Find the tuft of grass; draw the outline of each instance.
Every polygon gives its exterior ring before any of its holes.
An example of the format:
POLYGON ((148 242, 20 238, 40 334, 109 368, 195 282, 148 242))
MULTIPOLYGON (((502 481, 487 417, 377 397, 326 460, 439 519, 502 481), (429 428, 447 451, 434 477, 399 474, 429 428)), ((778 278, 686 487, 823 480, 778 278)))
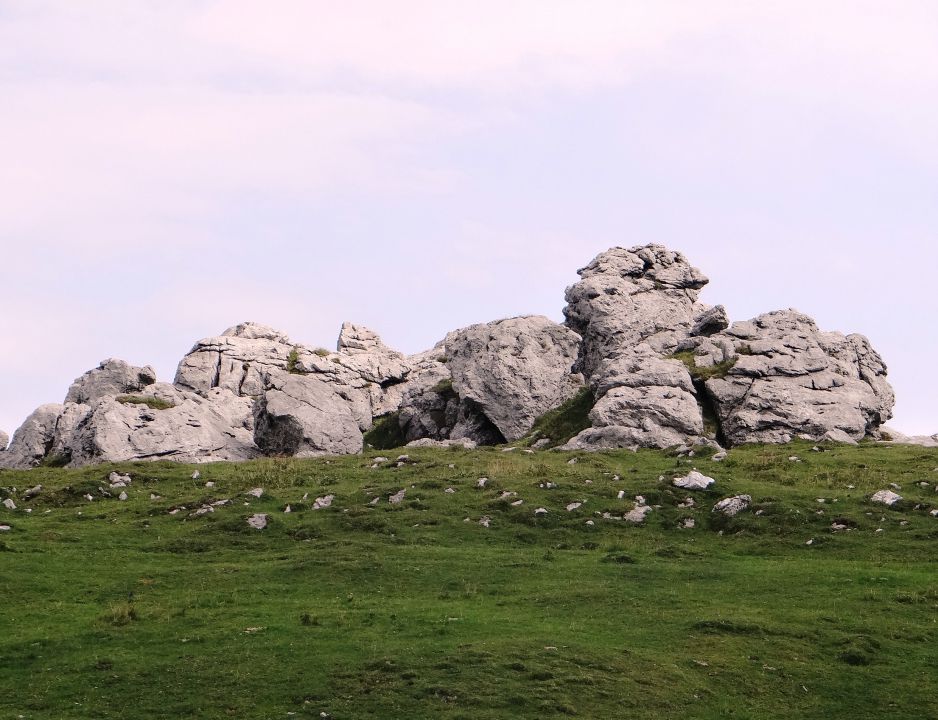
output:
POLYGON ((40 467, 51 468, 61 468, 66 466, 71 462, 71 458, 68 455, 56 453, 45 456, 40 462, 40 467))
POLYGON ((287 357, 287 369, 289 373, 296 374, 301 374, 302 371, 298 368, 299 358, 298 347, 293 347, 287 357))
POLYGON ((319 347, 315 349, 314 348, 313 353, 319 357, 323 358, 327 357, 331 354, 326 348, 319 347))
POLYGON ((364 442, 375 449, 382 450, 403 447, 407 442, 399 422, 400 412, 395 412, 376 418, 371 429, 364 434, 364 442))
POLYGON ((135 604, 132 600, 111 604, 102 615, 101 620, 107 624, 115 626, 125 626, 138 619, 138 615, 135 604))
POLYGON ((116 397, 116 401, 125 404, 136 404, 145 405, 151 409, 158 410, 165 410, 175 407, 174 403, 157 397, 140 395, 121 395, 116 397))
POLYGON ((737 359, 735 358, 707 367, 699 367, 696 363, 695 357, 693 351, 682 351, 668 356, 668 359, 673 359, 681 361, 687 368, 693 380, 703 382, 712 379, 720 379, 726 377, 731 369, 735 366, 737 359))
POLYGON ((549 438, 551 447, 562 445, 582 431, 590 427, 589 413, 592 409, 595 402, 593 394, 589 387, 584 387, 573 397, 554 409, 547 412, 536 420, 529 436, 529 444, 540 438, 549 438))

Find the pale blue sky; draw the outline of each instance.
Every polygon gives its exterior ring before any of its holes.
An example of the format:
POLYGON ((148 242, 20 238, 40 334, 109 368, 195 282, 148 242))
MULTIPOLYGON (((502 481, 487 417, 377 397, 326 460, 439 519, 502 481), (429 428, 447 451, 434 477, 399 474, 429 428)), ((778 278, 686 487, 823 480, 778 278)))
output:
POLYGON ((62 400, 70 380, 110 355, 153 365, 165 381, 194 341, 248 318, 278 327, 300 342, 332 347, 343 319, 371 325, 391 345, 412 353, 430 346, 453 328, 515 314, 541 313, 560 321, 564 289, 595 254, 611 246, 660 242, 686 253, 712 280, 702 299, 727 306, 734 320, 790 305, 814 316, 823 329, 865 333, 885 358, 898 396, 894 426, 909 433, 938 432, 938 387, 932 369, 938 353, 938 191, 938 5, 931 2, 661 2, 516 0, 359 2, 166 2, 0 0, 0 299, 4 315, 0 376, 0 428, 12 432, 36 404, 62 400))

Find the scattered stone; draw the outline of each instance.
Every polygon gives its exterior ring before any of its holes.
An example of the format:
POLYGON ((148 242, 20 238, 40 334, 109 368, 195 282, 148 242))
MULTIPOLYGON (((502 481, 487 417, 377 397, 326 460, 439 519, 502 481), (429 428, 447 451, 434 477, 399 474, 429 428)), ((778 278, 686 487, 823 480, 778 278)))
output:
POLYGON ((381 456, 380 456, 373 458, 373 463, 378 464, 384 463, 388 462, 389 458, 381 456))
POLYGON ((890 483, 890 487, 894 490, 897 491, 901 490, 901 486, 899 484, 892 482, 894 483, 890 483))
POLYGON ((213 481, 209 481, 205 483, 205 487, 207 488, 211 488, 215 487, 215 483, 213 481))
POLYGON ((595 524, 593 520, 588 520, 584 523, 588 526, 594 526, 595 524))
POLYGON ((531 448, 535 450, 543 449, 549 446, 551 442, 551 438, 541 438, 532 444, 531 448))
POLYGON ((566 507, 566 511, 571 512, 577 509, 582 506, 582 502, 570 502, 566 507))
POLYGON ((932 509, 929 514, 934 517, 938 517, 938 509, 932 509))
POLYGON ((254 488, 246 492, 247 495, 252 496, 259 499, 264 493, 263 488, 257 487, 259 488, 254 488))
POLYGON ((490 519, 488 516, 484 516, 479 520, 479 524, 486 528, 490 527, 490 519))
POLYGON ((835 532, 847 530, 849 528, 846 524, 834 522, 831 526, 831 530, 835 532))
POLYGON ((255 514, 247 519, 247 523, 253 528, 258 530, 262 530, 266 528, 268 523, 268 515, 263 513, 255 514))
POLYGON ((488 480, 488 478, 484 477, 477 479, 477 487, 480 488, 484 488, 488 480))
POLYGON ((210 504, 214 507, 218 507, 223 506, 230 504, 231 501, 227 499, 220 499, 222 500, 215 501, 210 504))
POLYGON ((801 462, 801 459, 797 456, 791 456, 787 459, 791 462, 795 462, 796 463, 801 462))
POLYGON ((695 507, 695 500, 691 497, 687 497, 684 501, 678 504, 678 507, 683 509, 695 507))
POLYGON ((380 497, 376 496, 369 503, 369 505, 373 506, 377 505, 380 501, 380 497))
POLYGON ((330 507, 332 503, 335 496, 331 494, 325 496, 316 498, 312 506, 312 510, 318 510, 330 507))
POLYGON ((153 501, 161 499, 161 496, 158 495, 151 492, 149 500, 153 501))
POLYGON ((2 524, 0 524, 0 532, 7 532, 11 530, 12 529, 10 525, 2 524))
POLYGON ((534 515, 537 516, 542 516, 548 514, 548 510, 546 508, 540 507, 536 509, 535 508, 534 515))
POLYGON ((388 497, 389 504, 398 504, 402 502, 405 496, 406 490, 407 489, 403 489, 398 492, 388 497))
POLYGON ((35 486, 24 491, 23 496, 22 496, 24 500, 28 500, 33 498, 37 496, 42 491, 43 487, 41 484, 35 486))
POLYGON ((3 506, 9 510, 16 510, 16 505, 14 501, 10 498, 6 498, 3 502, 3 506))
POLYGON ((723 499, 716 503, 711 512, 718 512, 728 516, 734 516, 740 512, 744 511, 750 507, 752 500, 751 496, 747 495, 739 495, 723 499))
POLYGON ((450 487, 449 487, 444 490, 444 492, 447 494, 453 494, 457 491, 454 488, 450 487))
POLYGON ((693 529, 695 526, 695 520, 692 518, 686 518, 682 520, 681 527, 684 529, 693 529))
POLYGON ((201 475, 200 471, 197 470, 192 473, 191 479, 196 480, 200 479, 201 475))
POLYGON ((90 502, 94 500, 93 496, 90 494, 86 494, 82 497, 88 501, 90 502))
POLYGON ((410 462, 410 458, 409 455, 404 454, 397 456, 396 462, 401 463, 405 463, 410 462))
POLYGON ((570 465, 578 464, 577 463, 577 458, 575 457, 568 460, 567 464, 570 465))
POLYGON ((617 499, 621 500, 624 499, 625 494, 625 490, 619 490, 617 494, 617 499))
POLYGON ((693 469, 688 475, 682 478, 677 478, 673 479, 672 484, 676 487, 693 490, 705 490, 715 483, 714 479, 705 475, 693 469))
POLYGON ((725 451, 721 451, 712 456, 711 460, 715 462, 720 462, 727 458, 728 453, 725 451))
POLYGON ((813 537, 812 539, 807 540, 805 544, 809 546, 813 545, 814 541, 813 537))
POLYGON ((624 515, 622 519, 635 524, 640 524, 644 522, 646 515, 652 512, 652 507, 642 504, 636 503, 635 507, 624 515))
POLYGON ((892 506, 904 499, 899 495, 889 490, 880 490, 873 494, 870 499, 872 502, 884 504, 888 506, 892 506))
POLYGON ((119 495, 119 500, 124 501, 128 500, 128 494, 124 491, 122 491, 119 495))
POLYGON ((523 499, 519 499, 513 502, 512 501, 511 506, 519 506, 524 503, 523 499))

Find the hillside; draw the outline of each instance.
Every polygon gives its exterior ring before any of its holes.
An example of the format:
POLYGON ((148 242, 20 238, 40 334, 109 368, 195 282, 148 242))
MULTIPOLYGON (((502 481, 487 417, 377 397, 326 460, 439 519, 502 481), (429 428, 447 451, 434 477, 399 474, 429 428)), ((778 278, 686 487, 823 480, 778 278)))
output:
POLYGON ((752 445, 732 449, 723 462, 655 450, 584 453, 419 448, 312 459, 265 459, 194 466, 150 463, 0 472, 0 513, 0 628, 0 716, 14 718, 555 718, 919 718, 938 717, 938 581, 934 551, 938 536, 938 449, 867 444, 819 446, 797 441, 788 445, 752 445), (680 490, 670 483, 694 467, 717 480, 709 490, 680 490), (740 494, 751 495, 751 506, 732 518, 711 511, 719 499, 740 494), (650 509, 641 525, 624 520, 639 494, 650 509), (871 501, 873 492, 892 488, 904 498, 891 508, 871 501), (247 519, 266 513, 266 529, 253 529, 247 519))

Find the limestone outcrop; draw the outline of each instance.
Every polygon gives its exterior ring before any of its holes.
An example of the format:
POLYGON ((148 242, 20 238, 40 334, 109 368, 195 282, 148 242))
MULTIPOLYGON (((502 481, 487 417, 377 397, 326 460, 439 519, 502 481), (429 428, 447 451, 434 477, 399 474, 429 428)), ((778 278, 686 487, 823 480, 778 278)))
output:
POLYGON ((29 468, 43 463, 78 465, 108 461, 168 459, 191 462, 245 459, 262 455, 307 455, 360 452, 376 419, 382 419, 371 439, 390 429, 387 442, 498 444, 528 438, 539 417, 573 399, 581 431, 563 446, 572 449, 784 442, 800 437, 815 441, 852 442, 874 436, 891 416, 894 399, 883 361, 864 336, 821 331, 810 317, 794 310, 777 311, 732 324, 724 307, 702 304, 697 297, 709 280, 681 254, 658 245, 606 250, 579 271, 580 280, 566 290, 565 325, 541 316, 515 317, 456 330, 427 352, 408 356, 386 346, 375 332, 361 325, 343 323, 334 351, 300 345, 278 330, 249 321, 197 342, 179 363, 173 384, 159 382, 153 369, 110 358, 73 381, 62 404, 43 405, 29 416, 10 441, 0 432, 0 467, 29 468))
POLYGON ((583 384, 582 376, 571 372, 577 358, 580 338, 575 332, 542 316, 513 318, 469 327, 449 334, 445 341, 447 366, 451 373, 453 390, 462 399, 472 401, 508 441, 517 440, 529 432, 538 417, 572 397, 583 384))

